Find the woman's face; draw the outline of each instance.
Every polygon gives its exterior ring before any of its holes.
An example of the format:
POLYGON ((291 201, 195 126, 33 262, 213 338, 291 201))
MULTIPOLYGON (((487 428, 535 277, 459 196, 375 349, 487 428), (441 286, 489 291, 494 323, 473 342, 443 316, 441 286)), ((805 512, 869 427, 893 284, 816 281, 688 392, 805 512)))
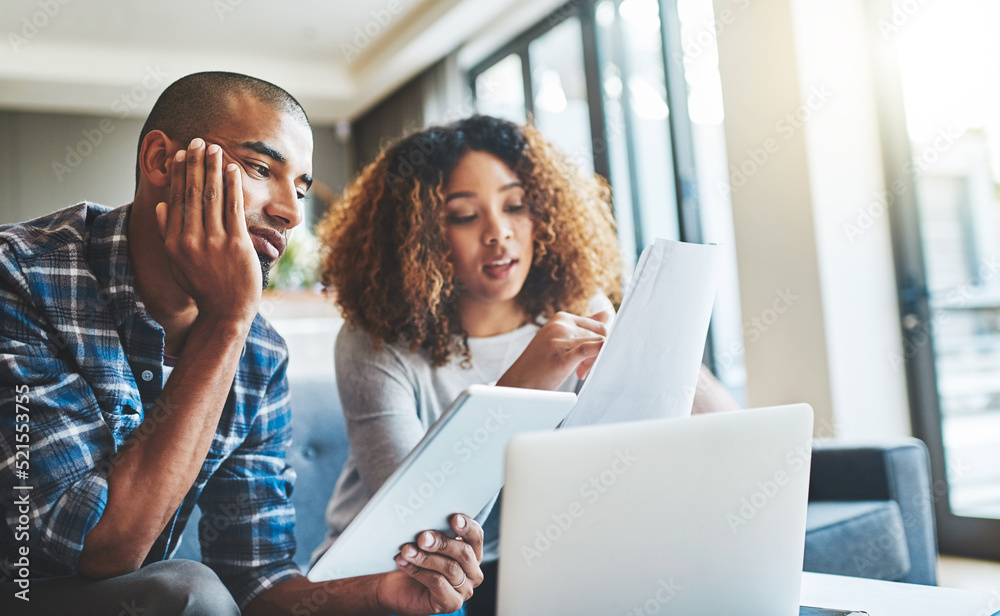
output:
POLYGON ((459 282, 464 288, 460 296, 460 306, 474 304, 486 309, 488 304, 507 303, 511 308, 528 275, 533 258, 533 221, 524 199, 525 191, 519 179, 507 165, 492 154, 471 150, 462 157, 448 179, 445 189, 446 238, 451 250, 451 258, 459 282))

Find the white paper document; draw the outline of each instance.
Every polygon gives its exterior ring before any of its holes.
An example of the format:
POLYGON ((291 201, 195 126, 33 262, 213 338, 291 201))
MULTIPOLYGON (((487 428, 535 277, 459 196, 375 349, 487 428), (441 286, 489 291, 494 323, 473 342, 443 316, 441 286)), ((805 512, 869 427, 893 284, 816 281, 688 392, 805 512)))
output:
POLYGON ((309 580, 315 582, 389 572, 397 569, 394 558, 404 543, 414 541, 419 532, 430 529, 452 536, 449 519, 453 513, 477 514, 488 505, 503 485, 503 460, 508 440, 521 432, 553 430, 575 404, 573 393, 472 385, 456 399, 373 496, 344 532, 320 558, 308 573, 309 580))
POLYGON ((717 287, 717 274, 720 251, 717 246, 687 243, 658 239, 643 251, 609 335, 589 375, 578 394, 578 402, 561 427, 687 416, 691 412, 717 287))

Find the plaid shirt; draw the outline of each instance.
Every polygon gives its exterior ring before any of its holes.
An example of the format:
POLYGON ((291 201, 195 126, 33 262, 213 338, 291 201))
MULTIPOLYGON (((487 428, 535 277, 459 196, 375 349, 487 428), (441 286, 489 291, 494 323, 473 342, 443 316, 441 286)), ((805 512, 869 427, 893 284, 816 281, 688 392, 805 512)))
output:
MULTIPOLYGON (((107 475, 114 457, 146 417, 158 418, 171 407, 169 400, 161 400, 164 332, 148 315, 137 292, 129 258, 127 228, 131 205, 112 210, 85 202, 26 223, 0 226, 0 498, 6 521, 0 525, 0 559, 14 563, 22 546, 30 547, 31 576, 36 578, 75 574, 85 537, 101 517, 108 499, 107 475), (14 504, 27 495, 30 505, 14 504)), ((290 500, 294 476, 284 457, 291 437, 286 348, 283 340, 259 314, 253 323, 211 449, 192 488, 149 552, 146 563, 164 560, 175 552, 183 529, 196 503, 203 509, 199 529, 203 561, 217 573, 243 609, 264 589, 300 572, 292 562, 294 513, 290 500)), ((155 421, 146 423, 136 437, 155 438, 155 421)))

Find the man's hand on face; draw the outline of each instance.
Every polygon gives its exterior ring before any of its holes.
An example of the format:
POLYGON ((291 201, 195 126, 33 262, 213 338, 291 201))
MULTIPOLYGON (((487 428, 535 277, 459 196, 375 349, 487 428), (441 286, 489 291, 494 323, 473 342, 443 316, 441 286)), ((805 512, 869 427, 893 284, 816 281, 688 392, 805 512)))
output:
POLYGON ((218 144, 207 145, 201 138, 195 138, 186 149, 176 152, 171 164, 170 201, 156 204, 157 220, 175 282, 197 302, 199 316, 249 324, 257 313, 261 297, 262 283, 261 265, 248 232, 244 207, 241 172, 236 164, 230 163, 223 171, 223 152, 218 144))
POLYGON ((377 594, 379 604, 401 615, 456 612, 473 594, 473 589, 481 584, 484 577, 480 567, 483 555, 483 530, 476 521, 458 513, 452 517, 451 525, 458 538, 453 539, 434 531, 425 531, 419 534, 415 542, 402 546, 396 561, 402 572, 387 573, 378 585, 377 594))

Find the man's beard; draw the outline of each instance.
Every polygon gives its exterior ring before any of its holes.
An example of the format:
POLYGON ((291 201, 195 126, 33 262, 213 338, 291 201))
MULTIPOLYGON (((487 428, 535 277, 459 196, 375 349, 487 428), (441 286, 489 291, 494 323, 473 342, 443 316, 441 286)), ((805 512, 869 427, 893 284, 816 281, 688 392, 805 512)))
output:
POLYGON ((262 275, 262 289, 266 290, 269 284, 269 274, 272 267, 272 263, 265 255, 257 254, 258 258, 260 262, 262 275))

